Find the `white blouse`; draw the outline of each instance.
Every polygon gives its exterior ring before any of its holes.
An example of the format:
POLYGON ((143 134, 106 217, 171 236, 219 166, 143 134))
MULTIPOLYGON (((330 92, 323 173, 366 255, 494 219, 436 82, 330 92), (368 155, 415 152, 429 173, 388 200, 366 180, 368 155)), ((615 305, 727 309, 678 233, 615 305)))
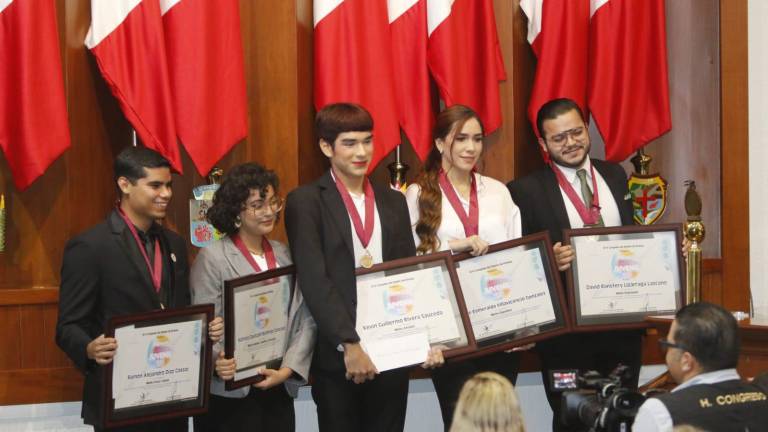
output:
MULTIPOLYGON (((507 187, 497 180, 474 173, 477 186, 479 214, 479 237, 490 244, 495 244, 521 237, 521 221, 519 209, 512 199, 507 187)), ((439 241, 439 251, 449 250, 448 241, 466 239, 463 225, 443 191, 442 196, 442 214, 441 223, 436 233, 439 241)), ((406 191, 406 199, 409 210, 411 224, 417 248, 421 242, 415 232, 415 227, 419 217, 419 207, 418 200, 420 193, 420 187, 416 184, 411 184, 406 191)), ((469 200, 462 197, 457 193, 466 213, 469 208, 469 200)))

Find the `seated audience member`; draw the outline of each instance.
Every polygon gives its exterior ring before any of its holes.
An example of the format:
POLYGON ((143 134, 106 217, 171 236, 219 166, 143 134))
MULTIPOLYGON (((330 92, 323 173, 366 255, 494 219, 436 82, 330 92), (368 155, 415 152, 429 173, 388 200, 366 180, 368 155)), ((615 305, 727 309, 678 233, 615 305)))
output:
POLYGON ((731 432, 768 431, 768 380, 763 376, 751 382, 742 381, 736 370, 739 353, 738 325, 733 316, 721 306, 703 302, 686 306, 677 313, 669 332, 668 339, 658 341, 667 350, 665 359, 670 374, 679 385, 669 393, 650 398, 641 406, 632 428, 634 432, 671 431, 679 425, 687 425, 713 432, 726 431, 731 432))
POLYGON ((483 372, 477 374, 466 382, 461 390, 454 414, 450 432, 525 432, 524 424, 520 409, 518 398, 510 381, 501 375, 493 372, 483 372))

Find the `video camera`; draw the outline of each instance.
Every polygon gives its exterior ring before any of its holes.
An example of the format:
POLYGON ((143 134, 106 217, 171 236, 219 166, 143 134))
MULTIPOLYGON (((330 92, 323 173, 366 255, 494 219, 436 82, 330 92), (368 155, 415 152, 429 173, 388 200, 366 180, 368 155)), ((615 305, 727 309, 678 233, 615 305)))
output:
POLYGON ((633 377, 629 367, 620 364, 612 373, 605 377, 595 371, 589 371, 580 375, 577 370, 557 370, 551 372, 551 389, 556 392, 562 392, 561 412, 562 416, 561 423, 567 426, 582 426, 589 427, 589 431, 602 432, 624 432, 631 431, 631 426, 639 408, 645 400, 645 396, 624 386, 633 377))

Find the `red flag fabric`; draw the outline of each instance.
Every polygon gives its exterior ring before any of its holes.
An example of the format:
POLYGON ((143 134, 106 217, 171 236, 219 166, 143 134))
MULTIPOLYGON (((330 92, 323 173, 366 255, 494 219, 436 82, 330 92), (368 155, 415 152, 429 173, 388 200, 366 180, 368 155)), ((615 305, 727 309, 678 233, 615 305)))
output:
POLYGON ((561 98, 569 98, 579 104, 586 116, 588 112, 586 104, 586 96, 588 64, 589 28, 589 0, 522 0, 520 4, 529 21, 528 26, 528 39, 537 58, 537 62, 534 83, 528 109, 528 116, 537 136, 541 135, 536 126, 537 113, 541 106, 552 99, 561 98))
POLYGON ((181 173, 182 169, 175 128, 162 22, 158 0, 109 0, 111 1, 91 1, 92 22, 85 43, 95 57, 100 71, 120 105, 125 116, 132 125, 144 145, 157 151, 168 159, 174 169, 181 173))
POLYGON ((665 8, 663 0, 592 0, 593 14, 590 27, 590 53, 588 90, 588 103, 594 120, 605 142, 606 159, 617 162, 622 161, 647 143, 670 130, 671 126, 666 49, 665 8))
POLYGON ((314 102, 318 110, 330 103, 347 102, 360 104, 370 112, 374 120, 374 153, 369 172, 400 143, 400 136, 392 60, 391 36, 386 2, 365 0, 314 0, 314 102))
POLYGON ((50 164, 70 146, 70 139, 54 2, 42 0, 0 0, 0 143, 12 174, 15 187, 19 190, 24 190, 48 168, 50 164))
POLYGON ((200 174, 204 177, 213 167, 233 146, 247 135, 247 106, 243 54, 240 27, 239 2, 235 0, 159 0, 162 14, 176 129, 179 139, 186 149, 200 174))
POLYGON ((431 133, 434 122, 429 70, 427 63, 428 36, 427 21, 427 0, 388 0, 388 6, 392 44, 394 72, 401 126, 419 158, 424 162, 432 147, 431 133))
POLYGON ((438 86, 441 97, 446 106, 458 104, 466 105, 476 111, 482 120, 486 133, 491 133, 499 127, 502 121, 500 105, 499 82, 506 79, 503 62, 497 36, 495 16, 491 0, 429 0, 427 4, 428 8, 428 26, 429 36, 428 59, 430 71, 438 86))

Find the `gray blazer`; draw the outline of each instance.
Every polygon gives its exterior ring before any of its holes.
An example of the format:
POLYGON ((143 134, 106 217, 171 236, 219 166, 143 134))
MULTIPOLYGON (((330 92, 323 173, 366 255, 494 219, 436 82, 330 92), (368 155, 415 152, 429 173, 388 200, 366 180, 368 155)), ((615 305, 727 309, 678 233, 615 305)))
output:
MULTIPOLYGON (((230 239, 226 237, 202 249, 195 260, 191 270, 190 284, 193 304, 214 303, 216 316, 224 317, 224 281, 252 274, 253 268, 230 239)), ((316 336, 316 325, 304 302, 301 291, 297 289, 294 294, 289 314, 290 335, 287 349, 281 367, 288 367, 294 371, 294 376, 285 382, 286 389, 291 396, 296 397, 299 387, 307 382, 316 336)), ((210 392, 220 396, 235 398, 244 398, 249 392, 251 387, 247 386, 233 391, 226 391, 224 381, 220 379, 214 369, 210 392)), ((292 264, 289 251, 282 243, 270 240, 279 266, 283 267, 292 264)), ((216 343, 213 348, 214 363, 224 345, 216 343)))

